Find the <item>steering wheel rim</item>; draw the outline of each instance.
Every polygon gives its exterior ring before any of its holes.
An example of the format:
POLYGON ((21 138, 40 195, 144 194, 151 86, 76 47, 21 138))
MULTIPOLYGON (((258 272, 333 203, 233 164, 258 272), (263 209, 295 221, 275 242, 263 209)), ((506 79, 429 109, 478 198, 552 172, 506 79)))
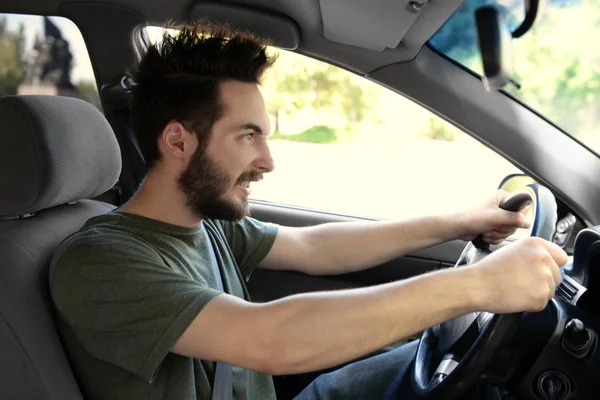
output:
MULTIPOLYGON (((461 397, 476 382, 497 353, 516 329, 523 312, 508 314, 474 313, 458 317, 439 325, 450 324, 450 330, 439 329, 437 337, 434 326, 425 330, 419 343, 415 360, 412 367, 411 381, 414 394, 419 399, 440 399, 451 400, 461 397), (456 343, 466 337, 468 330, 477 329, 477 336, 464 355, 459 361, 453 360, 449 351, 456 343), (435 371, 433 377, 429 379, 433 359, 441 346, 446 354, 435 371), (452 338, 444 342, 445 332, 452 338), (480 322, 482 314, 485 321, 480 322)), ((502 208, 514 211, 520 210, 529 202, 534 209, 534 216, 530 235, 551 240, 557 221, 557 207, 555 198, 547 188, 534 183, 512 194, 501 204, 502 208)), ((479 261, 490 253, 489 246, 479 237, 468 243, 458 260, 454 268, 479 261)))

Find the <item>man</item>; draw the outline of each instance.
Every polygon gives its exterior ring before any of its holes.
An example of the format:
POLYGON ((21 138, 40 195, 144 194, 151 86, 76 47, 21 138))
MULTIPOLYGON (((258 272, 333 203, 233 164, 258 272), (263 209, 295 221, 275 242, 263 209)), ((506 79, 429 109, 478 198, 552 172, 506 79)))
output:
MULTIPOLYGON (((560 281, 559 265, 566 263, 566 255, 555 245, 538 239, 524 240, 501 249, 475 265, 427 274, 414 279, 361 289, 298 295, 263 304, 250 303, 245 283, 254 267, 295 270, 311 274, 339 274, 367 268, 422 248, 457 238, 471 239, 483 231, 485 240, 496 244, 527 223, 524 214, 502 210, 497 206, 505 194, 498 193, 490 203, 469 212, 402 221, 331 224, 305 228, 276 227, 247 217, 250 185, 275 168, 267 142, 269 122, 258 84, 263 73, 274 62, 258 39, 220 27, 187 27, 176 38, 166 34, 161 46, 151 46, 133 73, 137 84, 132 93, 131 114, 134 129, 149 171, 137 194, 116 212, 94 218, 57 250, 51 268, 50 285, 65 346, 86 399, 210 399, 215 375, 215 360, 233 365, 233 395, 235 399, 273 399, 275 395, 270 374, 290 374, 322 369, 353 360, 440 322, 474 310, 502 313, 543 309, 560 281), (219 290, 215 262, 227 293, 219 290)), ((414 345, 352 366, 349 374, 324 376, 307 388, 299 398, 360 396, 357 387, 367 387, 368 398, 378 398, 395 391, 415 350, 414 345), (374 367, 380 372, 377 384, 372 381, 374 367)))

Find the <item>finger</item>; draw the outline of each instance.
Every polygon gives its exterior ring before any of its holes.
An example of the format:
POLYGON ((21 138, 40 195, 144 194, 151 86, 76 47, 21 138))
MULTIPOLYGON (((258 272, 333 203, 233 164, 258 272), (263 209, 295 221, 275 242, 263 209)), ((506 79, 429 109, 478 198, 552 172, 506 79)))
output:
POLYGON ((551 268, 553 279, 556 285, 560 284, 562 281, 562 274, 559 266, 557 265, 552 265, 551 268))
POLYGON ((552 259, 551 261, 550 261, 548 266, 552 274, 552 278, 556 286, 562 282, 562 275, 560 267, 555 261, 553 257, 551 255, 552 259))
POLYGON ((503 243, 506 240, 504 239, 484 239, 485 242, 491 244, 495 245, 503 243))
POLYGON ((527 213, 523 213, 519 212, 517 213, 518 217, 518 221, 517 226, 519 228, 526 229, 530 227, 532 223, 531 219, 527 213))
POLYGON ((484 241, 491 244, 498 244, 502 243, 505 239, 504 237, 491 237, 484 235, 483 238, 484 241))
POLYGON ((498 232, 494 231, 485 233, 484 236, 485 238, 494 239, 504 239, 513 234, 513 233, 517 230, 513 229, 512 230, 504 232, 498 232))
POLYGON ((486 232, 482 235, 485 237, 492 239, 496 239, 507 236, 506 234, 497 232, 495 231, 489 231, 491 232, 486 232))
POLYGON ((528 215, 527 214, 531 208, 531 205, 529 204, 522 208, 519 212, 524 215, 528 215))
POLYGON ((568 259, 567 253, 560 247, 554 243, 546 240, 541 239, 540 242, 546 248, 553 259, 557 265, 557 267, 560 267, 567 263, 568 259))
POLYGON ((495 194, 494 197, 494 203, 497 207, 498 206, 511 194, 509 192, 502 189, 498 189, 495 194))
POLYGON ((556 289, 556 285, 553 279, 549 279, 548 282, 548 287, 549 291, 548 296, 548 300, 551 300, 554 296, 556 289))
POLYGON ((517 228, 513 227, 507 227, 501 227, 497 228, 490 232, 488 233, 499 236, 503 235, 508 236, 512 234, 516 231, 517 228))

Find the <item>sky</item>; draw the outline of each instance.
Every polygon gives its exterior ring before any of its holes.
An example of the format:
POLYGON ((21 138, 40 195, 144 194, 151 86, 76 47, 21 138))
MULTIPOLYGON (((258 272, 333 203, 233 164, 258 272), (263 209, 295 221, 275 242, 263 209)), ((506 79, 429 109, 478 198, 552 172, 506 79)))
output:
MULTIPOLYGON (((50 19, 59 29, 64 38, 69 42, 71 52, 74 59, 71 75, 73 83, 77 83, 81 81, 95 81, 93 71, 85 43, 79 30, 75 24, 66 18, 60 17, 50 17, 50 19)), ((26 51, 31 51, 36 38, 34 37, 43 35, 43 18, 39 16, 9 14, 5 14, 7 21, 7 29, 16 31, 21 23, 25 26, 26 45, 25 46, 26 51)))

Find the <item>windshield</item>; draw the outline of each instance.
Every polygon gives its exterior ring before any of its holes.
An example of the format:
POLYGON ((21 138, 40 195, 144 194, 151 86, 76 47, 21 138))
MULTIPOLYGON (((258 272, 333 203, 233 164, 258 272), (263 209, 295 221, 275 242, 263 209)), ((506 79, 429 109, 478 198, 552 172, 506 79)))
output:
MULTIPOLYGON (((540 0, 540 8, 536 22, 532 29, 521 38, 513 40, 515 78, 522 86, 521 90, 506 86, 508 92, 600 155, 600 47, 596 42, 600 35, 600 0, 540 0)), ((481 76, 483 69, 478 47, 474 12, 480 6, 493 3, 501 7, 509 17, 510 24, 513 28, 519 25, 523 19, 523 0, 467 0, 461 7, 431 39, 429 43, 436 50, 481 76)))

